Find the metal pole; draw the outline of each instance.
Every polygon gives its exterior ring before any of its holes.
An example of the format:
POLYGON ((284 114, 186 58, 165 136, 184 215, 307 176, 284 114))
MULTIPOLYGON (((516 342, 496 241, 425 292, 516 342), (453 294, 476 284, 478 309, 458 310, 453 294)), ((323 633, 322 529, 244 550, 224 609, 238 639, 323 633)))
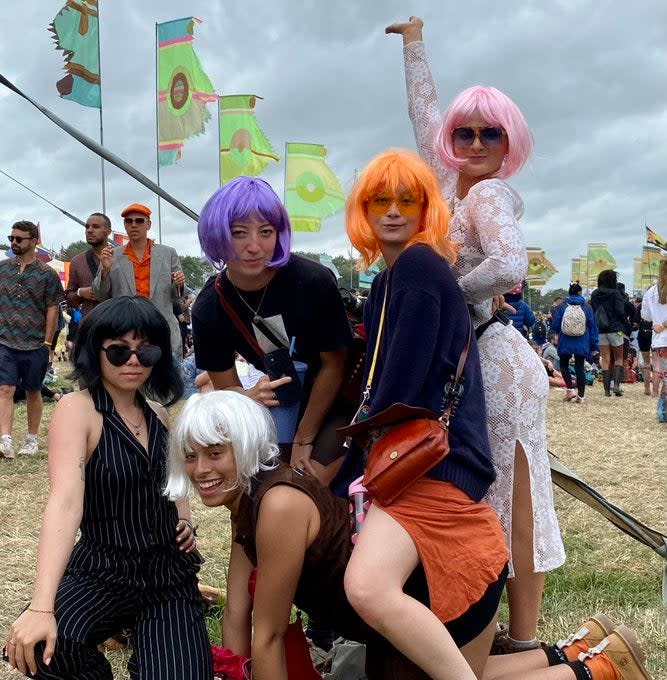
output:
POLYGON ((219 97, 217 101, 218 123, 218 154, 217 156, 218 160, 219 180, 219 186, 222 187, 223 185, 222 171, 221 158, 221 120, 220 107, 221 97, 219 97))
MULTIPOLYGON (((101 2, 99 2, 97 11, 98 19, 98 69, 100 84, 100 101, 99 116, 100 138, 100 145, 104 146, 103 116, 102 99, 102 80, 101 57, 101 31, 100 10, 101 2)), ((106 201, 105 178, 105 166, 104 159, 100 157, 101 171, 102 203, 102 212, 106 215, 106 201)))
MULTIPOLYGON (((155 26, 155 62, 156 84, 155 94, 156 102, 156 114, 155 118, 156 132, 156 165, 157 185, 160 186, 160 166, 159 143, 159 59, 158 24, 156 21, 155 26)), ((160 198, 158 194, 157 202, 158 224, 158 244, 162 243, 161 205, 160 198)))

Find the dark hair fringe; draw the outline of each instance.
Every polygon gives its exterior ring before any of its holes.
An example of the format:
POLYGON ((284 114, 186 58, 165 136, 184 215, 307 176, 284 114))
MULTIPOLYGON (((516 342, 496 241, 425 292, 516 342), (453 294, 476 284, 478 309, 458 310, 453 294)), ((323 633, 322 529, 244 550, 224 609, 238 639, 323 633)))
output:
POLYGON ((104 340, 120 337, 131 331, 160 347, 163 354, 140 391, 147 397, 168 406, 176 402, 183 395, 184 387, 182 375, 174 360, 171 348, 170 330, 166 319, 148 299, 138 296, 120 296, 103 302, 94 308, 85 318, 80 326, 74 350, 74 368, 71 378, 82 381, 89 389, 94 389, 101 383, 100 352, 104 340))

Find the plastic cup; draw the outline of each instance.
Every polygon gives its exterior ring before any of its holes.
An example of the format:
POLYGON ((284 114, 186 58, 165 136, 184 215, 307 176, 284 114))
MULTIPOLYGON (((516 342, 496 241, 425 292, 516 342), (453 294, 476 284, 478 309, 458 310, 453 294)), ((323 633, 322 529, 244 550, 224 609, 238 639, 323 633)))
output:
MULTIPOLYGON (((269 409, 273 418, 276 427, 278 442, 282 444, 292 443, 294 438, 298 421, 298 417, 301 404, 297 403, 284 406, 277 406, 269 409)), ((299 361, 294 361, 294 365, 300 380, 303 385, 308 365, 299 361)))

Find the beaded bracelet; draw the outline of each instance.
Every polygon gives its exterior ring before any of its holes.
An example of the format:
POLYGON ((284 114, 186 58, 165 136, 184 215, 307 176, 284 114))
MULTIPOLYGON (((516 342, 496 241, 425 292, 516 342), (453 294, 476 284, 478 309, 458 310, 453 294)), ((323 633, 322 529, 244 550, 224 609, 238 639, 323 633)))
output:
POLYGON ((36 613, 49 614, 55 614, 54 610, 44 610, 28 607, 27 610, 28 611, 36 613))

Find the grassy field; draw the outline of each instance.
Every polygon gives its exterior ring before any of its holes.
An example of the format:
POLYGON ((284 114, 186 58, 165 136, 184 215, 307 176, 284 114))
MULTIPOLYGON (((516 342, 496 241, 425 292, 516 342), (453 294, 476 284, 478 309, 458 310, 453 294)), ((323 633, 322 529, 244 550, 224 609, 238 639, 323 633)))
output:
MULTIPOLYGON (((661 573, 666 561, 619 531, 587 507, 556 488, 556 502, 568 556, 566 565, 548 576, 539 634, 544 640, 553 641, 578 628, 591 613, 602 612, 636 629, 642 637, 655 680, 667 680, 667 626, 661 602, 661 573)), ((667 426, 656 423, 655 400, 643 395, 641 384, 627 386, 624 398, 604 398, 600 384, 588 389, 584 406, 562 402, 563 391, 552 391, 549 402, 549 448, 566 464, 610 500, 650 526, 667 535, 667 426)), ((40 519, 48 491, 45 444, 52 404, 45 406, 39 457, 0 461, 0 567, 0 633, 3 641, 7 628, 31 596, 40 519)), ((224 570, 230 542, 227 511, 206 508, 193 499, 193 513, 199 526, 199 547, 207 559, 200 576, 205 583, 224 587, 224 570)), ((118 678, 126 680, 124 652, 112 652, 109 656, 118 678)), ((20 443, 25 427, 25 406, 18 405, 15 418, 15 440, 20 443)), ((22 677, 16 673, 0 667, 0 680, 22 677)), ((212 636, 219 635, 214 613, 209 620, 212 636)))

